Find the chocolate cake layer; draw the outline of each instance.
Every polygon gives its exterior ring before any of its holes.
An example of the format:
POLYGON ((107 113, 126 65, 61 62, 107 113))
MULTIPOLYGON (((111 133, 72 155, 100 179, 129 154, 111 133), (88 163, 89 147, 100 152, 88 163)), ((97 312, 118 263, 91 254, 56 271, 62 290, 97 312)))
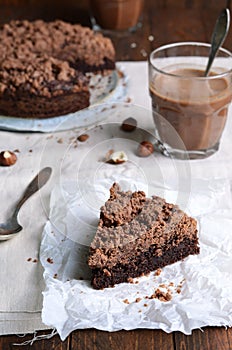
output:
POLYGON ((131 277, 137 277, 144 273, 147 273, 155 269, 177 261, 191 254, 195 254, 199 253, 197 230, 197 224, 195 220, 187 215, 175 205, 167 203, 162 198, 155 196, 151 198, 145 198, 144 192, 122 192, 116 183, 111 187, 111 194, 110 198, 101 209, 100 219, 97 232, 93 241, 90 247, 90 253, 88 261, 89 266, 92 270, 92 283, 95 288, 102 288, 126 281, 131 277), (113 220, 115 216, 117 220, 113 220))
POLYGON ((26 21, 13 21, 2 26, 0 30, 0 49, 1 53, 0 64, 0 113, 4 115, 26 118, 43 118, 67 114, 88 107, 90 95, 89 90, 89 79, 85 74, 91 72, 102 72, 115 69, 115 53, 111 40, 93 32, 91 29, 57 20, 53 22, 46 22, 39 20, 32 22, 26 21))
POLYGON ((132 278, 138 277, 144 275, 145 275, 157 269, 176 262, 182 260, 191 254, 199 254, 198 240, 194 241, 191 241, 186 237, 179 245, 164 251, 161 256, 156 256, 156 248, 150 247, 148 251, 142 253, 134 258, 132 257, 128 264, 123 264, 119 263, 109 269, 96 269, 92 270, 92 284, 95 289, 101 289, 107 287, 112 287, 116 284, 124 282, 128 282, 132 278))

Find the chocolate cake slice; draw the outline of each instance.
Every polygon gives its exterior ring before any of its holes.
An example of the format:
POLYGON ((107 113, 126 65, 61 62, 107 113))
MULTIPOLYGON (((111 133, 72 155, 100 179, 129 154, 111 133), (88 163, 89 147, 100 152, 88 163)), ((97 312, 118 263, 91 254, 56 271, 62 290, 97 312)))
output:
POLYGON ((92 286, 97 289, 113 286, 118 283, 125 282, 132 278, 141 276, 155 270, 183 259, 192 254, 198 254, 200 249, 198 241, 197 222, 186 214, 176 205, 167 203, 164 199, 153 195, 151 198, 146 198, 145 193, 141 191, 132 193, 131 191, 122 192, 117 183, 114 183, 110 190, 110 198, 101 209, 100 218, 96 234, 90 246, 88 264, 92 272, 92 286))

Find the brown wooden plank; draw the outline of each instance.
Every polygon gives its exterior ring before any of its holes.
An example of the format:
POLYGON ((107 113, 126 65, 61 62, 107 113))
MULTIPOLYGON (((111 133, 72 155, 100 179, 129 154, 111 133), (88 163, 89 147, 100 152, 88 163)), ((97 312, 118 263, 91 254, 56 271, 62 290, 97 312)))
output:
POLYGON ((194 330, 191 336, 187 336, 182 333, 178 332, 174 333, 176 347, 177 349, 186 350, 202 350, 200 349, 209 350, 228 350, 232 349, 230 346, 228 336, 228 332, 225 328, 219 327, 207 327, 202 330, 194 330))
MULTIPOLYGON (((23 349, 44 350, 68 350, 70 349, 71 337, 67 338, 64 342, 61 341, 59 336, 57 335, 54 336, 50 339, 43 339, 33 342, 33 344, 32 345, 28 344, 23 346, 21 345, 23 342, 30 341, 34 338, 33 334, 29 334, 24 336, 23 337, 15 335, 1 336, 0 339, 0 349, 3 350, 23 349), (20 344, 18 345, 13 345, 15 344, 20 344)), ((39 331, 41 332, 37 332, 37 336, 43 335, 44 334, 46 335, 52 333, 49 331, 39 331)))
POLYGON ((197 1, 175 1, 167 0, 165 1, 160 1, 156 2, 156 5, 151 5, 150 11, 152 20, 152 30, 155 40, 153 43, 153 47, 157 47, 164 44, 176 41, 203 41, 209 42, 210 40, 212 31, 216 20, 222 8, 226 5, 227 1, 217 2, 213 1, 209 2, 197 1))
POLYGON ((144 8, 141 19, 142 26, 138 28, 135 32, 130 32, 132 33, 126 32, 120 34, 120 32, 113 32, 110 34, 105 34, 112 39, 116 50, 116 60, 147 60, 147 55, 151 49, 151 44, 149 40, 149 36, 151 33, 150 19, 149 8, 150 4, 148 0, 145 3, 144 8))
POLYGON ((227 330, 227 334, 229 346, 229 349, 232 349, 232 328, 228 328, 227 330))
POLYGON ((22 20, 24 19, 33 20, 38 19, 42 19, 46 21, 51 21, 57 19, 61 19, 65 21, 69 21, 71 23, 80 23, 83 25, 90 26, 90 22, 88 10, 84 8, 81 8, 75 5, 69 6, 64 6, 59 5, 54 7, 49 3, 46 5, 42 3, 32 4, 27 5, 16 6, 10 5, 0 5, 0 23, 5 23, 13 19, 15 20, 18 19, 22 20))
POLYGON ((76 331, 72 333, 72 339, 71 346, 70 350, 82 349, 89 350, 116 350, 121 349, 125 350, 136 349, 136 336, 134 331, 130 332, 123 331, 115 332, 107 332, 91 329, 89 330, 84 330, 76 331))
POLYGON ((72 337, 71 350, 81 349, 90 350, 117 350, 121 349, 126 350, 154 350, 158 349, 167 350, 174 350, 174 345, 173 338, 172 334, 167 334, 160 330, 142 330, 138 329, 140 330, 126 331, 124 330, 116 332, 106 332, 95 330, 87 330, 77 331, 73 332, 72 337))
POLYGON ((174 350, 175 346, 173 336, 172 334, 168 334, 161 330, 147 330, 143 329, 145 330, 139 330, 137 331, 138 337, 138 350, 142 349, 147 350, 160 350, 158 349, 167 350, 174 350))

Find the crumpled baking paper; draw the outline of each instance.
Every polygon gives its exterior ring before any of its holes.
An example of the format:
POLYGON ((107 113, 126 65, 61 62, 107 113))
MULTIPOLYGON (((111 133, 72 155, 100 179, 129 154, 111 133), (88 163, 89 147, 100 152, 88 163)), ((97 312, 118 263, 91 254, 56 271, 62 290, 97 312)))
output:
MULTIPOLYGON (((147 186, 141 182, 124 176, 120 178, 111 174, 110 178, 100 180, 93 183, 87 180, 81 184, 76 192, 72 191, 73 186, 72 182, 57 185, 52 192, 50 207, 50 219, 45 226, 42 239, 40 256, 44 271, 44 276, 46 288, 43 294, 44 299, 43 304, 42 319, 45 324, 56 328, 63 341, 74 329, 95 328, 100 330, 115 331, 123 329, 130 330, 139 328, 156 329, 161 329, 166 332, 179 331, 190 335, 193 329, 207 326, 230 326, 232 322, 232 216, 231 185, 228 179, 192 179, 191 191, 185 211, 197 219, 198 223, 200 244, 200 255, 190 256, 183 261, 164 267, 159 275, 155 271, 149 275, 134 279, 132 283, 124 283, 102 290, 94 290, 90 284, 90 272, 86 263, 86 259, 88 252, 88 246, 96 230, 100 207, 109 196, 109 188, 113 181, 118 181, 124 190, 132 190, 139 189, 147 191, 147 186), (158 288, 165 293, 169 287, 171 300, 165 301, 152 297, 158 288)), ((155 181, 149 184, 149 189, 153 194, 162 195, 170 202, 175 201, 178 188, 162 188, 162 184, 155 181)))

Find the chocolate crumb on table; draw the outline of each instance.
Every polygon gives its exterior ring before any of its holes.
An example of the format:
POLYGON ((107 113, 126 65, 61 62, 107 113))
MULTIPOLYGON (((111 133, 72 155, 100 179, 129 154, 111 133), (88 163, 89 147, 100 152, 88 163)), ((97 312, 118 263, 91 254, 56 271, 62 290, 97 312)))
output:
POLYGON ((160 300, 161 301, 166 302, 171 300, 172 298, 172 293, 171 295, 170 291, 165 292, 160 290, 161 289, 157 288, 154 294, 154 298, 156 298, 160 300))
POLYGON ((155 271, 155 276, 159 276, 161 274, 162 270, 163 269, 159 268, 155 271))
POLYGON ((116 71, 118 72, 118 75, 120 79, 124 78, 125 76, 124 72, 123 72, 120 70, 116 71))
POLYGON ((139 297, 135 299, 136 304, 137 303, 141 301, 143 299, 139 297))
POLYGON ((125 102, 125 103, 129 103, 128 104, 132 102, 132 98, 130 97, 126 97, 125 102))
POLYGON ((124 299, 123 302, 127 304, 129 304, 131 303, 127 300, 129 299, 124 299))
POLYGON ((47 262, 50 264, 53 264, 53 259, 51 258, 47 258, 47 262))

